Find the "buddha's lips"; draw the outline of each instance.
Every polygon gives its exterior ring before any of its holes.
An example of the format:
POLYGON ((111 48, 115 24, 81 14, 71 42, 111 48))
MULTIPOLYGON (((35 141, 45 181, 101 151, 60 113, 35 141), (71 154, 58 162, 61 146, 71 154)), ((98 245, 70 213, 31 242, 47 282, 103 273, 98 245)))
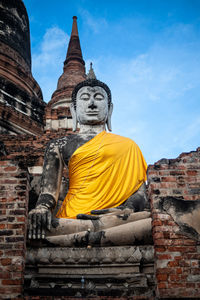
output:
POLYGON ((100 112, 96 110, 94 111, 86 111, 86 114, 89 115, 96 115, 100 112))

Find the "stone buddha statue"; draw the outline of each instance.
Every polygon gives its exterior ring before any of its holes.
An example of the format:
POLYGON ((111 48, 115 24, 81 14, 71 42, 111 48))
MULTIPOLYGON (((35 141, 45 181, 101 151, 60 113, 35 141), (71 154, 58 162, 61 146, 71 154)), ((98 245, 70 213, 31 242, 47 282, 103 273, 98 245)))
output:
POLYGON ((48 144, 45 154, 41 190, 35 209, 31 210, 29 214, 29 239, 43 239, 55 245, 72 247, 73 246, 97 246, 120 245, 132 245, 136 243, 149 243, 151 239, 151 219, 149 210, 144 210, 147 202, 145 187, 147 165, 139 148, 135 142, 130 139, 106 131, 111 131, 111 118, 113 107, 110 89, 106 84, 96 79, 94 75, 79 84, 73 89, 71 109, 73 121, 73 130, 77 131, 77 122, 81 128, 77 133, 53 140, 48 144), (64 200, 55 217, 52 217, 58 199, 63 171, 64 167, 68 168, 69 180, 69 187, 64 200))

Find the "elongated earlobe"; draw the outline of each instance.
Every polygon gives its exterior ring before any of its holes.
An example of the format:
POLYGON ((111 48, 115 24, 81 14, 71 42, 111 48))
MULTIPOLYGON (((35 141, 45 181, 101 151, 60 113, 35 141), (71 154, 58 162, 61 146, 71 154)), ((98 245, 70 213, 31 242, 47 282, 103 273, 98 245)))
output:
POLYGON ((75 109, 73 104, 71 102, 70 107, 70 109, 72 117, 72 128, 74 132, 77 130, 77 117, 75 109))
POLYGON ((107 127, 109 131, 112 131, 111 124, 111 117, 113 110, 113 103, 110 103, 110 107, 109 108, 107 122, 106 120, 107 127))

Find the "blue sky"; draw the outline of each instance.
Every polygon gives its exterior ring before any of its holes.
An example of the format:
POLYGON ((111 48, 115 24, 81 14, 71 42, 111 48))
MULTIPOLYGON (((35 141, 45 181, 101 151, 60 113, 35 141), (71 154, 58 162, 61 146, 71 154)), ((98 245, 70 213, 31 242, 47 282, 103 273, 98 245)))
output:
POLYGON ((149 165, 163 158, 176 158, 180 153, 194 150, 200 146, 200 0, 105 0, 61 0, 57 1, 49 0, 24 0, 30 20, 32 59, 32 72, 42 89, 45 101, 48 102, 56 88, 57 81, 62 72, 63 63, 65 59, 72 23, 72 16, 77 15, 80 41, 87 71, 90 63, 92 61, 98 79, 107 83, 111 90, 114 106, 112 121, 113 133, 118 134, 132 138, 140 147, 149 165))

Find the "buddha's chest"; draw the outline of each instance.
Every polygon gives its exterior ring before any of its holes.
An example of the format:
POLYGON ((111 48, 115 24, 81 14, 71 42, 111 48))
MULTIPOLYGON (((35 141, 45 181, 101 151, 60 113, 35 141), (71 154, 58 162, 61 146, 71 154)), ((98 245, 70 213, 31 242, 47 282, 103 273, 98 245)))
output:
POLYGON ((61 147, 60 148, 60 152, 63 160, 66 166, 68 166, 69 161, 72 156, 76 150, 92 139, 95 136, 91 135, 88 135, 84 136, 76 135, 73 136, 68 138, 67 143, 61 147))

